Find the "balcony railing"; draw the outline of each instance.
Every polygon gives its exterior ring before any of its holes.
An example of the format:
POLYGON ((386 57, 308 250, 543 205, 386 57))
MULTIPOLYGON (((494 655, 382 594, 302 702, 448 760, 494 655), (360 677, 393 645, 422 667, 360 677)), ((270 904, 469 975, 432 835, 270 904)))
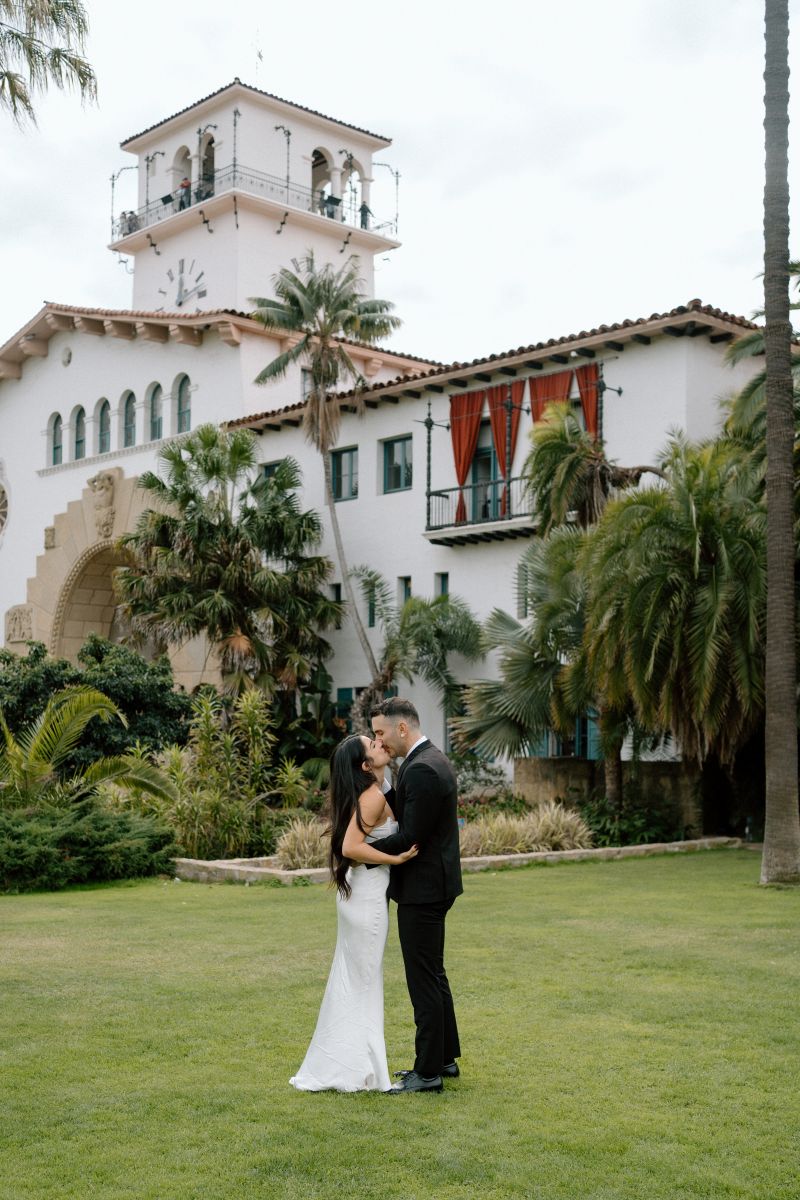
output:
POLYGON ((503 480, 485 481, 459 488, 431 491, 428 497, 428 531, 507 521, 522 517, 531 517, 534 512, 533 496, 525 479, 519 477, 510 479, 507 504, 502 501, 507 486, 503 480), (460 520, 458 511, 459 499, 463 495, 464 507, 460 520))
POLYGON ((265 197, 289 208, 310 212, 353 227, 365 228, 384 237, 393 238, 396 232, 394 221, 375 222, 370 213, 363 216, 352 195, 341 198, 327 196, 320 188, 316 190, 240 165, 220 169, 193 186, 185 196, 180 189, 153 200, 135 212, 125 213, 112 221, 112 241, 134 232, 154 226, 178 212, 202 203, 214 196, 234 189, 265 197))

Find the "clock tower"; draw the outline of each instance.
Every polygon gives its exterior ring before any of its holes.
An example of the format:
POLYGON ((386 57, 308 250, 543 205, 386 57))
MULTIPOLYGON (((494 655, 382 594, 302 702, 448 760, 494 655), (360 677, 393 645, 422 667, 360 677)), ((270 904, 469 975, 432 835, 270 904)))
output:
POLYGON ((122 148, 138 157, 138 208, 115 216, 110 249, 134 258, 133 309, 139 311, 192 312, 216 309, 252 310, 252 298, 271 294, 271 278, 279 269, 312 250, 319 263, 341 264, 343 255, 358 254, 367 293, 373 295, 373 258, 397 247, 396 220, 373 215, 371 204, 373 156, 391 145, 388 139, 266 93, 236 81, 122 143, 122 148))

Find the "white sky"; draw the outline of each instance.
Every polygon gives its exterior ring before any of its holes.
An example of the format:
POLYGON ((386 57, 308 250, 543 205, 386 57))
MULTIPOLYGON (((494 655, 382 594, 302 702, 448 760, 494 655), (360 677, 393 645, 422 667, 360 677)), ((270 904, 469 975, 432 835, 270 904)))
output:
MULTIPOLYGON (((280 4, 254 0, 135 0, 88 0, 91 30, 87 53, 99 76, 99 107, 82 109, 77 99, 54 92, 39 104, 39 128, 19 132, 1 116, 2 190, 0 194, 0 344, 35 314, 43 301, 125 308, 130 304, 130 277, 108 249, 111 173, 134 159, 120 151, 118 142, 239 77, 242 81, 395 140, 383 157, 400 170, 400 249, 376 266, 376 294, 393 301, 405 324, 392 343, 398 349, 447 361, 463 360, 672 307, 694 297, 744 316, 760 305, 763 65, 763 0, 462 0, 460 4, 415 0, 394 4, 313 0, 280 4)), ((394 213, 393 183, 388 171, 376 171, 373 209, 379 218, 394 213)), ((135 205, 134 197, 118 190, 116 209, 135 205)), ((800 15, 800 0, 789 0, 793 21, 800 15)), ((800 194, 795 165, 792 194, 800 194)))

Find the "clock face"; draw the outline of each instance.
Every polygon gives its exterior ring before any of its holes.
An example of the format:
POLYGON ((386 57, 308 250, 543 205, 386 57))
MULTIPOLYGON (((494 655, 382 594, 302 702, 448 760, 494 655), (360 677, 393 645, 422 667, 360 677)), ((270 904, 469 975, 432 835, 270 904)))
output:
POLYGON ((207 285, 205 272, 195 258, 190 261, 182 258, 174 265, 168 268, 162 286, 157 290, 162 299, 158 310, 184 307, 192 300, 198 301, 207 295, 207 285))

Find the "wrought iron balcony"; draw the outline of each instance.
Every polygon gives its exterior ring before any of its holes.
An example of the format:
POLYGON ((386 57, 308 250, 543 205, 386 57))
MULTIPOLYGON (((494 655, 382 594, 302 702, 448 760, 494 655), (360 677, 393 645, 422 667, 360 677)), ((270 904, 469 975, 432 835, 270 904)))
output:
POLYGON ((219 169, 199 182, 193 183, 190 191, 184 194, 181 189, 167 193, 134 212, 125 213, 112 219, 112 240, 117 240, 137 231, 149 228, 185 209, 193 207, 225 192, 236 190, 267 198, 287 207, 313 213, 350 226, 364 228, 385 238, 392 238, 396 235, 395 221, 375 222, 369 213, 363 218, 353 196, 341 198, 329 196, 319 189, 315 190, 272 175, 243 166, 237 165, 219 169))
POLYGON ((466 486, 428 492, 427 497, 427 513, 426 536, 430 542, 447 545, 532 536, 537 526, 533 496, 525 479, 517 477, 510 480, 507 503, 503 503, 506 485, 504 480, 489 480, 466 486), (459 497, 463 497, 463 509, 459 510, 459 497))

